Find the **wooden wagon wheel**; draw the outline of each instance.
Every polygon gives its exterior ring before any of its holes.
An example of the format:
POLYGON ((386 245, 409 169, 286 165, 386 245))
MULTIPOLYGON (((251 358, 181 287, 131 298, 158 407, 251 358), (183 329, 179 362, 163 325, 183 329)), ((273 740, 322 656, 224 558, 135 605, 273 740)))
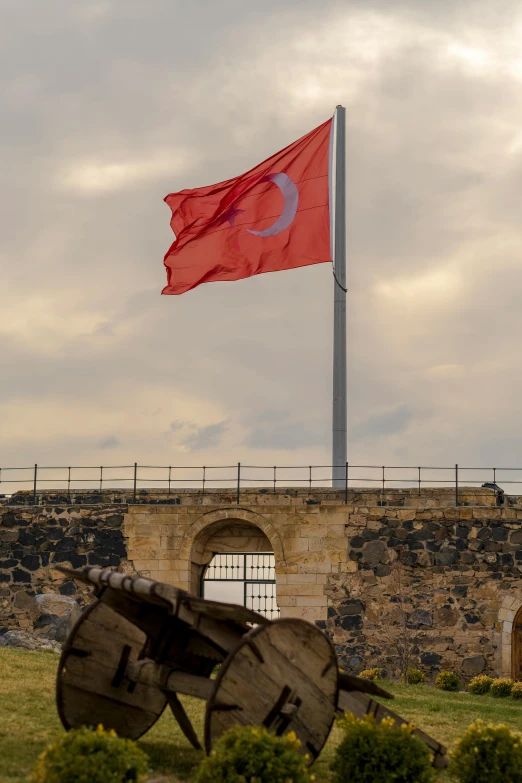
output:
POLYGON ((262 726, 279 735, 293 730, 301 742, 302 754, 309 753, 311 763, 319 754, 329 734, 337 707, 338 691, 338 670, 335 652, 331 643, 318 628, 301 619, 277 619, 269 625, 255 628, 244 636, 236 649, 220 668, 205 714, 205 746, 208 754, 216 739, 225 731, 236 724, 262 726))
POLYGON ((161 715, 167 702, 167 696, 155 687, 140 683, 132 683, 124 676, 128 663, 136 661, 146 642, 146 634, 102 602, 96 601, 81 616, 68 637, 60 659, 57 678, 57 702, 60 719, 67 730, 85 725, 95 727, 101 723, 107 729, 114 729, 119 736, 135 740, 148 731, 161 715))

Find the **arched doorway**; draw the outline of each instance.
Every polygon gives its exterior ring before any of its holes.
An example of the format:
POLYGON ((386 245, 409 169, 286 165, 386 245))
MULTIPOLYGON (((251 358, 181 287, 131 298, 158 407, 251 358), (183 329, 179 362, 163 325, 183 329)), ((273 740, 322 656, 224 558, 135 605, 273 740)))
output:
POLYGON ((215 520, 209 515, 209 524, 201 529, 194 539, 191 549, 191 557, 192 591, 208 599, 240 604, 256 611, 271 619, 275 619, 280 614, 276 596, 276 560, 272 543, 260 527, 249 519, 245 519, 229 517, 215 520))
POLYGON ((512 635, 512 648, 511 652, 512 674, 511 673, 512 678, 519 681, 522 680, 522 607, 520 607, 513 620, 512 635))

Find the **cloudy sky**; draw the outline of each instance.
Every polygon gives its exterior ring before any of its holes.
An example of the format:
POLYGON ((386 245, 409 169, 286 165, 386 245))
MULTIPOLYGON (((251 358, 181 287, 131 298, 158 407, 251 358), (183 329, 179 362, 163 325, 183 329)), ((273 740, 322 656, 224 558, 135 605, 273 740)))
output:
POLYGON ((327 264, 230 283, 208 284, 177 298, 159 296, 166 280, 162 257, 173 239, 163 198, 170 191, 210 184, 243 172, 326 120, 339 102, 347 106, 348 236, 349 456, 351 463, 405 465, 521 465, 522 201, 522 13, 519 2, 471 0, 191 0, 0 0, 2 227, 0 238, 2 382, 0 386, 1 465, 233 464, 329 464, 330 458, 333 275, 327 264))

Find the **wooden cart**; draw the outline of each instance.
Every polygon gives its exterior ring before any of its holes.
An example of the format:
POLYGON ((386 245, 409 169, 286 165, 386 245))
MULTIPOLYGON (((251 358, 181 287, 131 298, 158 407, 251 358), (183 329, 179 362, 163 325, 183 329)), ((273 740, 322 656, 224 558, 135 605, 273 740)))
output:
MULTIPOLYGON (((59 714, 65 729, 102 724, 126 738, 137 739, 151 728, 168 704, 187 739, 198 749, 202 746, 177 694, 190 695, 205 700, 204 743, 207 754, 222 733, 236 724, 263 726, 279 735, 293 729, 311 762, 318 756, 327 739, 336 713, 348 711, 360 716, 371 712, 378 721, 390 715, 400 724, 405 722, 370 697, 393 698, 390 694, 372 682, 339 673, 337 659, 331 642, 315 625, 295 618, 270 620, 244 607, 201 599, 169 585, 138 576, 133 577, 105 569, 89 567, 74 571, 61 569, 69 575, 94 586, 97 598, 82 614, 66 640, 59 664, 57 680, 57 702, 59 714), (218 664, 217 677, 210 676, 218 664)), ((445 748, 421 732, 417 732, 434 752, 434 765, 445 766, 445 748)))

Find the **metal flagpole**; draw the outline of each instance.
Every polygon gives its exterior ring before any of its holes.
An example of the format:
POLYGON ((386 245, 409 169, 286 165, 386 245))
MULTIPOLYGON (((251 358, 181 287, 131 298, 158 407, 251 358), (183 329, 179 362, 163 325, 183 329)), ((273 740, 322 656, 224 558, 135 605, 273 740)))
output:
POLYGON ((333 137, 333 150, 330 175, 331 213, 333 217, 332 235, 334 283, 334 327, 333 352, 332 463, 332 487, 345 487, 347 452, 347 369, 346 346, 346 205, 345 132, 345 108, 337 105, 332 129, 333 137))

